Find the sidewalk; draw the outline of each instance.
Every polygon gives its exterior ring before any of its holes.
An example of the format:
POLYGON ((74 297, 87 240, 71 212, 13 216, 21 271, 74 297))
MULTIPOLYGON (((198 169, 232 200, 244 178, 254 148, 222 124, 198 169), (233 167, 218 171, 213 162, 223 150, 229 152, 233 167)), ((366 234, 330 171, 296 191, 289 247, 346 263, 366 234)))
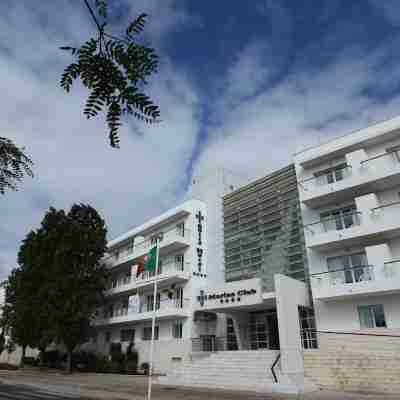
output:
MULTIPOLYGON (((7 385, 24 385, 52 393, 63 395, 75 396, 87 399, 128 400, 145 400, 147 391, 147 377, 141 376, 126 376, 126 375, 79 373, 68 375, 57 372, 43 372, 36 370, 23 370, 21 371, 0 371, 0 383, 7 385)), ((153 400, 160 400, 288 400, 398 400, 400 396, 387 396, 374 394, 369 395, 320 391, 301 395, 267 394, 220 390, 184 388, 153 385, 153 400)))

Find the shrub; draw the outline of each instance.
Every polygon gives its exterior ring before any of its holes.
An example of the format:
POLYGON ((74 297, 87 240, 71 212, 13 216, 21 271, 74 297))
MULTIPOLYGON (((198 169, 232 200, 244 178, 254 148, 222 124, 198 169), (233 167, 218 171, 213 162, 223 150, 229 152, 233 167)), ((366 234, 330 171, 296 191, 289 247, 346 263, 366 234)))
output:
POLYGON ((129 361, 126 361, 125 369, 127 374, 137 374, 137 369, 138 365, 137 361, 131 360, 127 360, 129 361))
POLYGON ((122 352, 122 348, 121 343, 117 343, 113 342, 110 346, 110 353, 111 359, 113 362, 122 363, 124 360, 124 356, 122 352))
POLYGON ((53 351, 45 351, 42 355, 42 360, 43 364, 42 365, 49 368, 61 368, 63 362, 65 362, 65 354, 60 352, 56 350, 51 350, 53 351))
POLYGON ((96 363, 94 368, 94 372, 101 373, 105 373, 109 372, 109 367, 110 362, 108 361, 106 356, 98 355, 97 355, 96 359, 96 363))
POLYGON ((38 360, 36 358, 32 357, 24 357, 24 360, 23 361, 24 365, 33 366, 39 365, 38 364, 38 360))
POLYGON ((9 364, 7 363, 0 363, 0 370, 17 370, 18 368, 18 366, 9 364))
POLYGON ((123 373, 124 371, 124 369, 122 363, 115 361, 110 361, 112 362, 108 362, 107 368, 107 372, 118 374, 123 373))

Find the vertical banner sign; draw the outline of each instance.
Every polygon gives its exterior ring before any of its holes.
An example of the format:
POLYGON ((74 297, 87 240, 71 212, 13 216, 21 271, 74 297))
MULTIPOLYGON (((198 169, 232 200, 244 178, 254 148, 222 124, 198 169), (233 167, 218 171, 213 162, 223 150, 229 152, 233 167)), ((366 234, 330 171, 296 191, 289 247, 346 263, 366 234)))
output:
POLYGON ((196 215, 196 218, 198 221, 197 227, 198 233, 197 251, 198 263, 198 272, 202 272, 202 256, 203 256, 202 239, 203 225, 202 223, 204 219, 204 217, 201 212, 200 209, 196 215))

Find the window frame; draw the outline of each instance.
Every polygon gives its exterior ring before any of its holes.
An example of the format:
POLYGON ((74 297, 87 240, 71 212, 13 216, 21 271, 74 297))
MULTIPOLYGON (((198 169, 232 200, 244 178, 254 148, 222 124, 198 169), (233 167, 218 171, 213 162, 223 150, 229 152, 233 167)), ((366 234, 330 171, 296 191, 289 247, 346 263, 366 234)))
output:
MULTIPOLYGON (((142 341, 151 341, 152 326, 147 326, 145 327, 143 327, 142 334, 142 341), (149 335, 146 335, 146 333, 149 333, 149 335)), ((159 340, 159 327, 157 324, 155 327, 154 336, 154 340, 159 340)))
POLYGON ((387 328, 387 321, 385 312, 384 308, 384 304, 372 304, 368 305, 358 305, 357 308, 359 318, 360 326, 361 329, 372 329, 387 328), (373 326, 363 326, 363 319, 361 315, 362 310, 368 310, 370 319, 373 322, 373 326), (377 326, 377 322, 376 311, 378 307, 383 317, 383 321, 384 325, 382 326, 377 326))
POLYGON ((178 321, 174 321, 172 325, 172 337, 175 339, 182 339, 183 337, 183 321, 181 320, 176 320, 178 321))

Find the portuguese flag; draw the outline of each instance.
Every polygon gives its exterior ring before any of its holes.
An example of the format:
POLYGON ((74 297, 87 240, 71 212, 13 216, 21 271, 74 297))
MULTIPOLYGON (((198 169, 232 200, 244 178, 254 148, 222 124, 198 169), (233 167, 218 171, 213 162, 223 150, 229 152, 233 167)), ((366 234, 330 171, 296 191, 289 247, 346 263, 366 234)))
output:
POLYGON ((157 246, 156 246, 152 248, 151 248, 147 255, 141 257, 137 264, 137 271, 136 276, 138 276, 145 271, 155 271, 156 269, 157 248, 157 246))

